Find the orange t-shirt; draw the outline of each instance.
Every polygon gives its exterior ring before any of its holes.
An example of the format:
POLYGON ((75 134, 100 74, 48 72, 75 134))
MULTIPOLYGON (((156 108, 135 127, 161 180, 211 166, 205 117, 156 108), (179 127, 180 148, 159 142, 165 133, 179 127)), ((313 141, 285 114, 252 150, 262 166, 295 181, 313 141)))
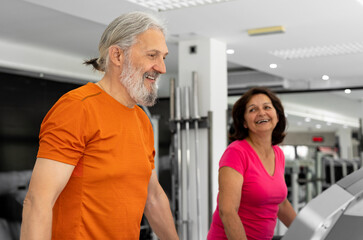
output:
POLYGON ((146 114, 137 106, 129 108, 121 104, 93 83, 88 84, 67 93, 61 97, 48 113, 42 122, 40 134, 40 145, 38 153, 38 158, 46 158, 76 166, 69 181, 57 200, 53 209, 53 216, 52 239, 66 240, 81 239, 139 239, 141 221, 146 201, 148 184, 154 164, 154 146, 152 126, 146 114))

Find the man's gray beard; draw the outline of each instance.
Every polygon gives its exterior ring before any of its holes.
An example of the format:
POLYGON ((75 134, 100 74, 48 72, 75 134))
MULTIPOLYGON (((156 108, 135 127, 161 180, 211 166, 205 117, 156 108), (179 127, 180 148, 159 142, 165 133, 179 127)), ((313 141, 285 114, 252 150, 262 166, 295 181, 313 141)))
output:
POLYGON ((138 104, 145 106, 152 106, 155 104, 157 97, 157 91, 158 87, 156 83, 158 81, 159 77, 154 80, 156 80, 154 84, 149 84, 150 90, 147 87, 144 82, 145 82, 146 73, 142 74, 142 69, 140 68, 133 67, 131 62, 127 57, 123 66, 123 70, 120 79, 121 82, 133 100, 138 104))

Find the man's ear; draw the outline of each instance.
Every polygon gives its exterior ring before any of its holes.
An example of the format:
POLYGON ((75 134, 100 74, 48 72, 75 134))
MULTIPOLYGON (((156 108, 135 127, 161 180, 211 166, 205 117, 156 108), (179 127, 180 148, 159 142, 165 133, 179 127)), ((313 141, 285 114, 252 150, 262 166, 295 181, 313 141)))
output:
POLYGON ((122 66, 123 62, 124 55, 123 50, 119 47, 115 45, 111 45, 113 46, 110 46, 108 52, 109 50, 109 58, 111 62, 117 66, 122 66))

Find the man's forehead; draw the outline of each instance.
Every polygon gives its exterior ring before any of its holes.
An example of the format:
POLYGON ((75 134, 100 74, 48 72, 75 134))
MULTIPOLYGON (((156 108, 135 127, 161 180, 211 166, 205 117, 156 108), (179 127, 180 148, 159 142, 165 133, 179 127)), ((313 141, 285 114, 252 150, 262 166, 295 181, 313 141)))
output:
POLYGON ((162 31, 155 29, 150 29, 140 34, 136 37, 137 42, 133 45, 137 46, 137 45, 146 51, 157 51, 163 54, 167 54, 168 53, 168 49, 166 44, 165 37, 162 31))

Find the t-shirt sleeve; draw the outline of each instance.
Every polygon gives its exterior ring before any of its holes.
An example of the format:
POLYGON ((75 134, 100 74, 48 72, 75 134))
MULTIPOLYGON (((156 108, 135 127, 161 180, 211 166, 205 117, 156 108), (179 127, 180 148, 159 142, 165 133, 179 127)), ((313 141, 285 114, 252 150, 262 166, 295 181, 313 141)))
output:
POLYGON ((239 172, 243 176, 246 169, 244 158, 242 153, 236 149, 234 148, 227 148, 220 160, 219 165, 220 168, 227 166, 232 168, 239 172))
POLYGON ((85 130, 86 120, 86 113, 82 101, 77 99, 73 99, 66 94, 58 100, 58 101, 47 114, 42 123, 39 136, 39 148, 37 157, 50 159, 74 165, 76 165, 83 154, 86 144, 85 130))
POLYGON ((141 125, 142 131, 144 135, 144 140, 145 138, 147 142, 145 144, 147 147, 147 154, 151 169, 155 169, 155 156, 154 137, 153 126, 150 119, 149 118, 145 112, 140 108, 140 112, 139 114, 141 121, 142 124, 141 125))

